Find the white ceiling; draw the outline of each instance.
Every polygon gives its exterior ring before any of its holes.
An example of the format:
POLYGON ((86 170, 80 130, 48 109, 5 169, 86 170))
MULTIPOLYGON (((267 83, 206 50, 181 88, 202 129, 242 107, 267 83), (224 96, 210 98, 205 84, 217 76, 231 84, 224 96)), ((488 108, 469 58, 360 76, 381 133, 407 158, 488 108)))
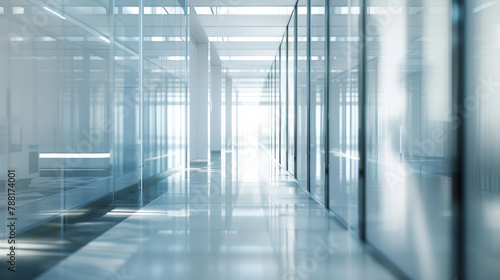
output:
POLYGON ((291 15, 291 9, 295 4, 297 0, 189 0, 190 6, 203 14, 190 13, 194 20, 198 22, 211 43, 211 47, 216 49, 222 59, 221 64, 225 68, 240 92, 248 91, 253 92, 263 88, 267 72, 271 67, 274 57, 279 49, 280 41, 284 34, 291 15), (207 9, 201 9, 197 7, 211 7, 214 14, 207 14, 207 9))
MULTIPOLYGON (((211 45, 222 59, 221 63, 236 85, 246 86, 239 91, 262 89, 264 80, 276 54, 291 15, 291 11, 297 0, 189 0, 189 5, 194 9, 200 7, 213 8, 215 14, 201 14, 191 13, 192 21, 197 25, 191 25, 191 33, 195 35, 195 41, 201 38, 212 40, 211 45)), ((65 15, 65 21, 53 14, 49 14, 48 21, 35 37, 65 38, 70 41, 74 38, 92 45, 93 54, 105 57, 109 55, 108 46, 104 41, 111 36, 108 8, 112 3, 108 0, 73 0, 65 2, 64 8, 55 6, 54 11, 65 15)), ((148 38, 144 44, 146 58, 160 66, 162 57, 166 57, 168 51, 182 48, 183 41, 154 41, 153 38, 178 37, 177 30, 165 28, 165 16, 153 13, 144 17, 144 36, 148 38)), ((133 55, 138 49, 138 9, 136 0, 119 0, 114 10, 130 8, 137 10, 136 12, 126 12, 122 10, 116 15, 114 32, 117 41, 126 51, 122 55, 133 55)), ((41 8, 46 5, 44 0, 19 0, 15 4, 25 8, 24 13, 15 16, 19 21, 31 13, 49 13, 41 8)), ((160 2, 174 7, 178 0, 143 0, 146 8, 163 8, 156 5, 160 2)), ((167 18, 170 23, 182 22, 183 16, 174 12, 167 18)), ((6 7, 9 0, 0 0, 0 7, 6 7)), ((174 63, 173 68, 178 66, 174 63)))

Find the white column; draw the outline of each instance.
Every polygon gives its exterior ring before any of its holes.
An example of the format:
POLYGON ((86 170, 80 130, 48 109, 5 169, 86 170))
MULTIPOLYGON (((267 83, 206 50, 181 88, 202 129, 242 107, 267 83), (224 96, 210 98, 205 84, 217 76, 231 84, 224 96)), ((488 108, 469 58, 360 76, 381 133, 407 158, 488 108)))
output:
POLYGON ((226 151, 230 151, 232 148, 232 93, 232 79, 226 76, 225 83, 225 117, 226 121, 225 132, 225 147, 226 151))
POLYGON ((211 94, 210 129, 210 150, 216 152, 221 152, 221 102, 222 104, 221 95, 221 65, 211 65, 211 94))
POLYGON ((208 146, 208 139, 209 135, 208 130, 209 125, 208 104, 208 44, 206 43, 197 44, 191 43, 190 46, 190 138, 190 160, 208 160, 209 147, 208 146))
POLYGON ((189 91, 188 95, 189 99, 188 104, 189 102, 189 156, 188 160, 194 159, 197 155, 197 146, 196 139, 198 138, 197 133, 197 104, 195 101, 197 98, 197 86, 196 82, 197 78, 197 46, 191 42, 189 44, 189 91))
POLYGON ((197 159, 204 160, 208 160, 209 150, 209 115, 208 106, 209 102, 208 98, 208 86, 209 82, 208 71, 209 64, 208 51, 208 43, 199 43, 198 46, 198 80, 196 81, 198 86, 198 101, 197 99, 198 107, 198 154, 197 159))

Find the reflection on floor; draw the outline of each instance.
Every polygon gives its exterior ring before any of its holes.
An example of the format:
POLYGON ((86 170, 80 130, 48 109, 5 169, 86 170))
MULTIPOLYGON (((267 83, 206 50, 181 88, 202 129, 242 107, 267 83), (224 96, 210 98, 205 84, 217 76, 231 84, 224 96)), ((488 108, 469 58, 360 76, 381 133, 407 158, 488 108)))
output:
MULTIPOLYGON (((64 211, 64 215, 51 214, 56 217, 16 235, 17 252, 20 257, 16 265, 16 274, 11 273, 3 269, 0 273, 0 279, 32 279, 51 268, 59 262, 125 219, 166 192, 171 187, 179 184, 196 171, 189 170, 185 172, 179 172, 179 170, 169 170, 144 183, 148 186, 141 191, 137 190, 137 185, 133 185, 129 188, 116 192, 114 198, 110 195, 104 197, 82 207, 64 211), (157 184, 158 180, 162 180, 163 184, 157 184), (118 211, 120 215, 115 215, 118 211)), ((38 205, 26 204, 27 208, 39 209, 29 214, 31 220, 40 219, 48 214, 47 208, 55 208, 61 204, 38 205)), ((6 250, 9 243, 0 243, 0 251, 6 250)), ((52 184, 60 182, 60 178, 56 177, 52 184)), ((75 177, 65 178, 66 183, 75 177)), ((26 225, 26 220, 24 216, 22 222, 26 225)))
MULTIPOLYGON (((386 269, 373 259, 352 235, 336 223, 334 219, 302 190, 287 173, 268 161, 264 154, 254 149, 232 153, 223 153, 222 159, 213 162, 173 188, 169 188, 165 193, 64 260, 42 275, 38 279, 254 279, 394 279, 386 269)), ((128 212, 126 208, 109 211, 110 216, 128 212)))

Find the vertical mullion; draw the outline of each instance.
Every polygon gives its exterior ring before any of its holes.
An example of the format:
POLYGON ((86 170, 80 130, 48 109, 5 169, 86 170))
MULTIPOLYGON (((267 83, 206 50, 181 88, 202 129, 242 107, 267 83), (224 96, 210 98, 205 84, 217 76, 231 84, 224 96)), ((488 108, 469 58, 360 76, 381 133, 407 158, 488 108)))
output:
POLYGON ((115 85, 115 64, 114 60, 115 54, 115 33, 115 16, 116 18, 115 9, 116 4, 115 0, 111 0, 109 4, 110 18, 109 17, 110 27, 110 39, 111 43, 110 52, 110 63, 109 68, 110 78, 109 87, 112 93, 109 98, 111 105, 111 112, 109 116, 113 125, 110 129, 110 140, 109 138, 111 155, 110 159, 112 163, 111 171, 112 173, 111 179, 112 181, 112 203, 115 203, 116 187, 116 159, 117 151, 115 140, 117 134, 116 131, 117 126, 116 107, 117 107, 115 85))
POLYGON ((276 124, 275 128, 276 132, 275 138, 276 136, 275 143, 275 157, 278 163, 279 163, 280 159, 279 148, 280 150, 280 134, 281 136, 280 127, 281 129, 280 122, 280 94, 279 75, 279 70, 278 68, 279 64, 279 60, 280 52, 278 48, 278 56, 275 61, 274 73, 275 101, 275 106, 276 124))
POLYGON ((139 150, 139 186, 142 190, 143 186, 144 172, 143 170, 144 166, 144 153, 143 155, 144 137, 143 133, 144 127, 144 107, 144 88, 143 90, 144 82, 144 60, 143 37, 144 23, 143 19, 144 13, 144 5, 143 0, 140 0, 139 3, 139 101, 139 140, 139 150))
POLYGON ((285 162, 284 166, 287 171, 288 171, 289 165, 288 167, 289 153, 289 105, 288 82, 288 75, 289 77, 288 68, 289 70, 288 63, 289 48, 288 45, 289 45, 288 38, 288 30, 289 25, 288 24, 285 33, 285 37, 283 41, 285 44, 285 69, 284 73, 285 77, 285 162))
POLYGON ((366 25, 365 27, 367 10, 366 0, 360 0, 359 32, 359 55, 358 98, 358 154, 359 152, 358 196, 359 234, 361 241, 366 242, 366 149, 365 142, 366 124, 365 120, 366 116, 366 85, 365 81, 366 77, 366 25))
POLYGON ((324 182, 325 194, 325 201, 324 199, 325 206, 328 210, 330 208, 329 201, 329 122, 330 124, 329 115, 329 70, 330 62, 329 64, 330 56, 329 45, 330 39, 330 29, 329 8, 330 0, 325 0, 325 40, 325 50, 324 54, 325 58, 324 88, 324 121, 324 141, 325 153, 324 151, 325 159, 325 178, 324 182))
POLYGON ((311 0, 307 0, 306 25, 307 40, 306 45, 306 69, 307 67, 306 76, 306 88, 307 100, 306 104, 307 108, 307 141, 306 139, 307 147, 306 155, 307 159, 307 191, 310 192, 311 190, 311 176, 310 172, 311 158, 311 145, 310 141, 311 123, 311 91, 310 87, 311 83, 310 81, 311 75, 311 0))
MULTIPOLYGON (((458 112, 454 112, 457 123, 460 123, 454 136, 456 139, 454 168, 452 193, 453 225, 453 260, 454 270, 452 267, 452 275, 460 280, 466 278, 465 247, 465 181, 464 183, 465 163, 464 157, 465 151, 465 118, 458 112)), ((465 37, 465 10, 465 0, 452 0, 452 43, 451 47, 452 57, 452 88, 453 104, 457 104, 454 110, 459 110, 465 106, 465 60, 466 56, 465 47, 466 42, 465 37)))
POLYGON ((276 69, 276 56, 274 62, 272 69, 272 80, 273 86, 272 84, 273 96, 273 118, 274 122, 273 135, 274 157, 275 159, 279 158, 277 156, 277 143, 278 139, 277 134, 277 101, 276 80, 276 73, 275 75, 276 69))
MULTIPOLYGON (((184 29, 185 35, 184 33, 185 38, 184 47, 185 45, 184 52, 185 59, 184 78, 184 131, 184 166, 186 169, 189 165, 189 159, 188 155, 189 151, 189 125, 188 121, 189 105, 189 71, 190 71, 189 66, 189 62, 188 58, 189 52, 189 39, 188 41, 189 33, 189 10, 188 1, 185 1, 184 6, 184 29)), ((222 83, 221 85, 221 91, 222 89, 222 83)))
POLYGON ((298 24, 298 2, 297 2, 294 9, 294 55, 293 54, 294 60, 294 91, 294 156, 293 160, 294 164, 294 177, 296 178, 298 177, 297 172, 297 157, 298 125, 298 96, 297 92, 298 84, 297 78, 298 78, 298 24))
POLYGON ((281 70, 281 66, 282 60, 281 62, 282 54, 281 56, 282 49, 282 45, 280 45, 279 52, 279 63, 277 71, 277 77, 279 77, 278 83, 279 101, 279 128, 278 135, 279 133, 279 138, 278 163, 281 164, 282 162, 282 111, 282 83, 281 78, 282 80, 281 70))

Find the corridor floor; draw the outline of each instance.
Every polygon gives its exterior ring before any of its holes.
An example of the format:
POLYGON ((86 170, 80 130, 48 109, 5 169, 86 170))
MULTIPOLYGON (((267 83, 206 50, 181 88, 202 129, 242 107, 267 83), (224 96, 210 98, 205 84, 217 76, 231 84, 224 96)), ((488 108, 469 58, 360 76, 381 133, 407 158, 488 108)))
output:
MULTIPOLYGON (((287 173, 255 148, 231 153, 223 153, 222 158, 195 172, 187 180, 168 187, 168 191, 161 196, 77 251, 43 274, 37 279, 114 279, 118 280, 147 279, 212 279, 217 280, 270 279, 394 279, 393 275, 372 257, 353 235, 337 223, 334 218, 306 193, 287 173)), ((116 209, 107 214, 118 215, 127 209, 116 209)), ((172 184, 165 180, 157 184, 172 184)))

